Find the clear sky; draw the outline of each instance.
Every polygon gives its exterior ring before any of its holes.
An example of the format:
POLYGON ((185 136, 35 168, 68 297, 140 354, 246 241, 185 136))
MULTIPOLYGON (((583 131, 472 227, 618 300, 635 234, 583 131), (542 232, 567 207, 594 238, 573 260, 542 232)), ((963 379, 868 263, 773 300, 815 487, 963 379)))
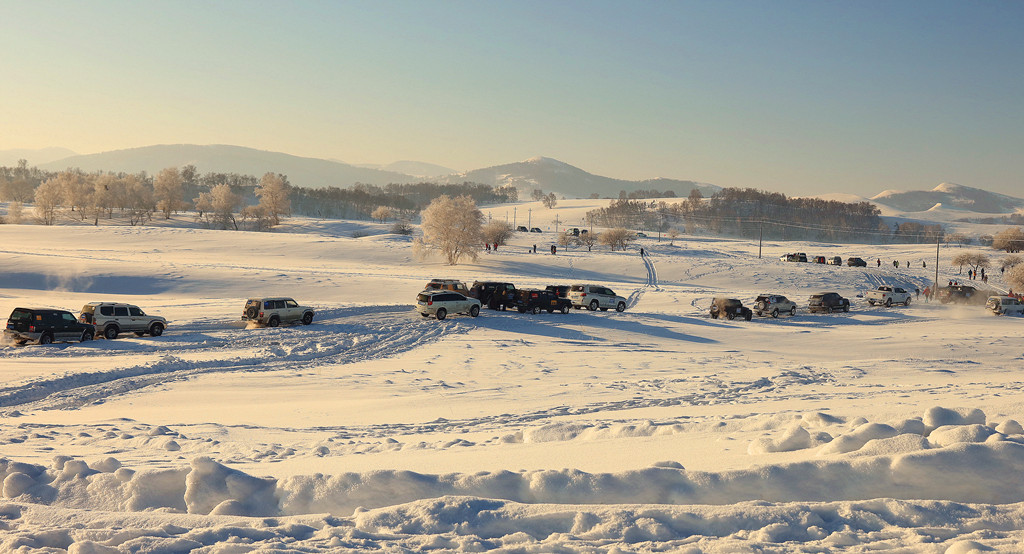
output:
POLYGON ((244 1, 0 1, 0 149, 62 146, 83 154, 155 144, 230 144, 361 164, 416 160, 467 170, 547 155, 597 174, 626 179, 668 177, 799 194, 842 192, 871 195, 886 189, 923 189, 947 181, 1020 196, 1024 193, 1024 2, 864 1, 619 1, 244 1))

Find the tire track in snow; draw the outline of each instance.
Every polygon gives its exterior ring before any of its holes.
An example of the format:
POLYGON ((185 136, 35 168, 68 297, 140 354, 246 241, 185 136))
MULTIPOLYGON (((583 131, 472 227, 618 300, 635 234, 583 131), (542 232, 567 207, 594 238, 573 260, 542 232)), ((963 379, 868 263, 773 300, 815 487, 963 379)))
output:
POLYGON ((650 254, 640 256, 647 272, 647 281, 643 288, 637 289, 632 292, 627 300, 627 308, 632 308, 637 305, 647 289, 652 289, 656 291, 662 290, 657 276, 657 271, 650 254))
MULTIPOLYGON (((311 327, 285 327, 259 330, 229 329, 225 340, 203 341, 207 348, 198 350, 190 343, 179 349, 171 341, 161 341, 170 350, 160 359, 149 363, 103 371, 71 373, 0 388, 0 408, 41 409, 72 409, 156 385, 207 374, 247 371, 261 372, 313 368, 327 364, 339 365, 393 356, 452 335, 468 332, 472 327, 457 320, 442 322, 422 321, 406 306, 376 306, 344 310, 347 317, 325 320, 311 327), (180 355, 230 347, 246 354, 206 361, 184 360, 180 355), (367 318, 370 311, 378 315, 367 318)), ((186 326, 184 334, 172 338, 190 337, 186 326)), ((117 358, 106 350, 104 356, 117 358)), ((124 353, 138 355, 138 350, 124 353)))

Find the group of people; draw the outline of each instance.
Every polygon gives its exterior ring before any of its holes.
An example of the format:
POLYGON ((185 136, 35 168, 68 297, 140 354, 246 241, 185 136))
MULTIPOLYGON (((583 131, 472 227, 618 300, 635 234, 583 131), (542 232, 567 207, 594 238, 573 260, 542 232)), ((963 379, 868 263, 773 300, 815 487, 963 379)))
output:
POLYGON ((988 280, 988 277, 985 272, 985 268, 980 268, 980 279, 979 276, 979 270, 968 269, 968 275, 970 279, 975 280, 981 280, 982 282, 987 284, 988 280))
MULTIPOLYGON (((900 260, 893 260, 892 264, 894 268, 898 269, 900 266, 900 260)), ((876 267, 880 267, 882 263, 879 257, 876 260, 876 267)), ((910 268, 910 261, 906 261, 903 267, 910 268)), ((927 269, 927 262, 922 260, 922 267, 927 269)))

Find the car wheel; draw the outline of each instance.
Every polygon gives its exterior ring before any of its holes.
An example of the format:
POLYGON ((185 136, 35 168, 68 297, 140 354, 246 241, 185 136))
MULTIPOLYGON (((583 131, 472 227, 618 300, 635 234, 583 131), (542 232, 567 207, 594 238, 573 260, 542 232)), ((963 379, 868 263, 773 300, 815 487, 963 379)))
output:
POLYGON ((305 314, 304 312, 302 319, 302 323, 305 325, 309 325, 313 322, 314 314, 311 312, 306 312, 305 314))
POLYGON ((892 299, 890 298, 886 300, 885 305, 888 308, 892 306, 892 299))
POLYGON ((48 333, 43 333, 39 339, 39 344, 44 345, 53 344, 53 336, 48 333))
POLYGON ((280 320, 277 316, 273 316, 268 320, 267 325, 270 327, 276 327, 280 325, 280 320))
POLYGON ((751 321, 752 317, 752 313, 750 311, 746 311, 744 314, 744 317, 746 321, 751 321))
POLYGON ((540 311, 541 311, 539 306, 535 306, 531 308, 531 313, 535 315, 540 313, 540 311))
POLYGON ((830 306, 826 306, 825 308, 825 312, 830 314, 831 313, 833 312, 833 308, 830 306))
POLYGON ((117 338, 119 334, 119 330, 116 326, 112 325, 105 328, 103 333, 105 338, 109 340, 113 340, 117 338))
POLYGON ((592 300, 587 308, 591 311, 597 311, 599 304, 597 300, 592 300))
POLYGON ((94 332, 91 330, 86 329, 88 330, 83 331, 83 333, 80 339, 80 342, 84 342, 92 340, 94 337, 94 332))
POLYGON ((728 320, 732 320, 735 318, 735 314, 732 313, 728 311, 726 315, 728 320))
POLYGON ((619 312, 623 312, 626 308, 626 306, 624 302, 619 302, 616 306, 616 311, 619 312))
POLYGON ((447 310, 444 308, 439 308, 436 312, 436 316, 437 320, 443 320, 446 318, 447 314, 447 310))
POLYGON ((790 315, 793 316, 795 316, 797 312, 797 310, 795 306, 793 306, 790 311, 790 315))
POLYGON ((561 313, 564 314, 568 314, 570 310, 568 305, 563 305, 561 309, 561 313))
POLYGON ((480 309, 478 305, 474 305, 470 307, 469 313, 471 317, 476 317, 480 314, 480 309))
POLYGON ((150 335, 154 337, 161 336, 163 332, 164 328, 163 324, 157 322, 152 324, 149 331, 150 335))
POLYGON ((772 310, 771 315, 774 318, 778 318, 779 314, 779 310, 777 308, 772 310))
POLYGON ((843 307, 843 312, 849 312, 850 308, 849 304, 845 304, 843 307))
POLYGON ((714 310, 713 309, 710 313, 711 318, 714 319, 718 319, 718 312, 714 310))
POLYGON ((245 314, 247 318, 251 319, 255 319, 257 316, 258 309, 254 306, 250 306, 250 307, 246 309, 245 314))
POLYGON ((911 299, 909 298, 908 297, 904 303, 904 306, 909 306, 911 303, 911 299))

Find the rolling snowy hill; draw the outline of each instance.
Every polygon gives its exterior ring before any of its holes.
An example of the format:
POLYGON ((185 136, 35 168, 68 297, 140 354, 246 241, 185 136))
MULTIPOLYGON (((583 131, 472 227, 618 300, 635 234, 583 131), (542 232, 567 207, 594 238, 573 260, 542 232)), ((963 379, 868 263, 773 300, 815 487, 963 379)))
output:
POLYGON ((976 188, 950 183, 943 183, 928 191, 883 191, 870 199, 879 204, 883 204, 905 212, 923 212, 936 207, 952 210, 990 214, 1010 214, 1024 209, 1024 199, 991 192, 976 188))

